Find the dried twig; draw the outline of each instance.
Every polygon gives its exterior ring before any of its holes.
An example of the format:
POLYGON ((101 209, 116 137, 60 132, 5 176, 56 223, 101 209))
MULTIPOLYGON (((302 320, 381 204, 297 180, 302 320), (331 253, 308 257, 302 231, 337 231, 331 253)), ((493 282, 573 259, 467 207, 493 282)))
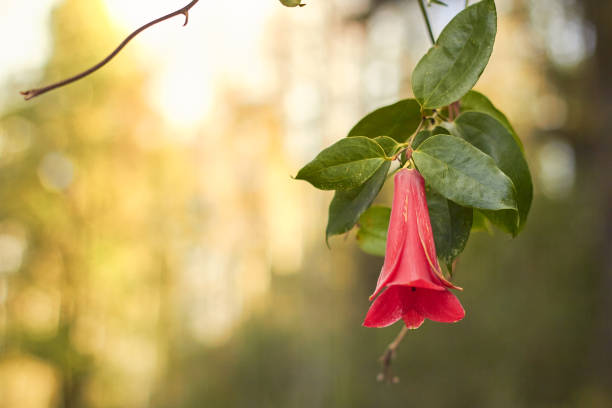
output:
POLYGON ((121 42, 118 47, 114 50, 105 58, 97 64, 90 68, 78 74, 66 79, 47 86, 20 92, 24 97, 25 100, 29 100, 35 97, 50 91, 64 86, 81 79, 93 73, 104 66, 114 58, 132 39, 145 30, 159 23, 177 16, 182 15, 186 18, 183 26, 187 26, 189 19, 189 11, 197 4, 199 0, 192 0, 189 4, 178 10, 150 22, 137 29, 121 42))

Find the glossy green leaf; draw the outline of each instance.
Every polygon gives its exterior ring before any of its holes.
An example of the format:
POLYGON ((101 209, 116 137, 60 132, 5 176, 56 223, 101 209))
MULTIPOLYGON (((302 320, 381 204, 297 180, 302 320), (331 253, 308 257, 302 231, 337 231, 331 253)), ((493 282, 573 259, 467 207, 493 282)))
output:
POLYGON ((413 148, 418 148, 418 146, 422 144, 425 140, 432 136, 433 136, 433 134, 431 130, 423 130, 418 133, 417 134, 414 139, 412 144, 413 148))
POLYGON ((514 211, 487 211, 483 213, 490 219, 492 223, 515 236, 525 224, 533 196, 533 187, 530 172, 522 150, 512 135, 504 125, 488 114, 477 112, 467 112, 462 114, 455 120, 452 132, 461 137, 477 148, 493 158, 497 165, 512 181, 515 188, 518 213, 514 211))
POLYGON ((496 108, 486 96, 479 92, 471 90, 461 99, 461 111, 466 112, 473 111, 485 113, 491 116, 497 120, 512 134, 516 142, 520 147, 522 151, 524 149, 522 142, 507 118, 501 111, 496 108))
POLYGON ((391 158, 397 154, 404 146, 393 139, 387 136, 380 136, 373 139, 382 147, 385 152, 386 156, 391 158))
POLYGON ((495 4, 493 0, 484 0, 461 11, 445 28, 440 35, 436 43, 420 61, 417 65, 412 76, 412 86, 415 97, 423 108, 437 108, 447 105, 460 99, 475 85, 487 64, 493 48, 497 27, 497 21, 495 4))
POLYGON ((413 99, 405 99, 394 104, 380 108, 372 112, 359 121, 348 134, 349 137, 358 136, 365 136, 370 138, 374 138, 380 136, 388 136, 399 142, 404 142, 415 132, 421 121, 421 112, 420 107, 417 101, 413 99))
POLYGON ((493 159, 461 138, 448 135, 436 135, 429 138, 414 151, 412 156, 418 169, 431 187, 448 199, 460 205, 483 209, 497 210, 506 209, 516 209, 516 205, 514 187, 511 180, 499 169, 493 159))
POLYGON ((347 191, 336 191, 329 208, 328 222, 326 230, 326 242, 331 236, 342 234, 348 232, 356 224, 360 217, 370 206, 380 191, 384 183, 391 164, 391 161, 386 161, 374 174, 368 181, 361 186, 347 191))
POLYGON ((441 134, 450 134, 450 132, 446 129, 440 126, 436 126, 433 130, 423 130, 421 131, 416 135, 412 144, 413 147, 416 148, 425 141, 425 140, 434 135, 441 134))
POLYGON ((348 190, 358 187, 367 181, 385 162, 385 153, 382 147, 375 141, 366 137, 354 137, 343 139, 322 151, 318 156, 299 171, 296 178, 310 182, 314 187, 324 190, 348 190))
POLYGON ((447 199, 430 188, 427 188, 427 201, 438 259, 451 270, 451 265, 454 260, 464 249, 469 237, 472 226, 473 214, 473 209, 458 205, 447 199))
POLYGON ((373 206, 366 211, 359 219, 359 228, 357 236, 358 243, 362 250, 369 254, 380 256, 385 256, 387 233, 390 219, 391 209, 387 207, 377 206, 373 206))

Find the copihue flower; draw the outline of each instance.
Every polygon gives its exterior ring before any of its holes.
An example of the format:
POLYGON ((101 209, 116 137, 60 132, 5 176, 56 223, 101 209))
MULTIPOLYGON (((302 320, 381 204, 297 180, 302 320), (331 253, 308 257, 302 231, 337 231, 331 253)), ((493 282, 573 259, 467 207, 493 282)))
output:
POLYGON ((457 297, 447 288, 460 289, 445 279, 437 259, 431 224, 426 200, 424 179, 416 169, 402 169, 394 177, 395 184, 393 201, 388 232, 384 264, 379 277, 376 289, 369 300, 378 296, 372 304, 365 318, 363 325, 367 327, 385 327, 402 319, 408 328, 416 329, 427 319, 440 322, 456 322, 464 318, 465 312, 457 297))

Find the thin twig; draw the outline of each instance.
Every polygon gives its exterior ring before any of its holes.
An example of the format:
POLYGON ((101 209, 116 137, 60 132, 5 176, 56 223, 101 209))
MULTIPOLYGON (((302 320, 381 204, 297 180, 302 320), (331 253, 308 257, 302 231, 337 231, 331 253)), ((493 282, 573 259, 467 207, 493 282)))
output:
POLYGON ((426 24, 429 36, 432 43, 433 45, 436 42, 433 33, 430 21, 426 11, 425 6, 423 2, 423 0, 418 0, 419 5, 424 19, 426 24))
POLYGON ((200 0, 192 0, 189 4, 178 10, 150 22, 137 29, 121 42, 118 47, 105 58, 97 64, 90 68, 74 76, 47 86, 20 92, 24 97, 25 100, 29 100, 37 96, 79 80, 93 73, 104 66, 114 58, 132 39, 145 30, 159 23, 177 16, 182 15, 186 18, 183 26, 187 26, 189 19, 189 12, 191 8, 197 4, 200 0))
POLYGON ((391 369, 392 361, 395 356, 397 349, 409 330, 408 326, 403 326, 401 330, 395 339, 390 343, 385 352, 380 359, 382 363, 383 370, 378 376, 378 380, 387 382, 398 383, 400 378, 392 376, 391 369))
POLYGON ((424 125, 426 121, 426 117, 424 116, 421 121, 419 125, 416 130, 409 139, 407 143, 408 144, 410 148, 412 148, 412 144, 415 138, 419 132, 420 132, 424 125))

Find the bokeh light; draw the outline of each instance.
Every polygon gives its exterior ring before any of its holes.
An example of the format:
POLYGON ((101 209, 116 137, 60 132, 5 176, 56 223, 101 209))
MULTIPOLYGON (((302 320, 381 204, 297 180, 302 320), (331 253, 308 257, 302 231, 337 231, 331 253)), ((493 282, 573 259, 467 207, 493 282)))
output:
MULTIPOLYGON (((185 1, 47 0, 26 4, 1 0, 0 32, 6 40, 0 58, 0 249, 0 408, 57 407, 366 407, 415 405, 429 407, 612 407, 610 366, 602 356, 609 354, 608 249, 609 180, 606 153, 606 91, 607 71, 601 68, 609 56, 600 39, 610 28, 593 17, 593 1, 497 0, 499 27, 493 56, 477 87, 505 112, 523 140, 536 186, 534 207, 524 233, 513 241, 499 233, 475 233, 459 263, 457 277, 468 316, 452 328, 428 323, 405 339, 394 368, 403 381, 395 387, 377 385, 378 356, 399 328, 368 330, 360 326, 382 260, 359 253, 352 233, 323 242, 330 192, 320 192, 290 178, 321 149, 344 137, 355 122, 373 108, 411 96, 410 73, 430 44, 415 0, 310 0, 305 8, 284 8, 277 0, 244 2, 202 1, 192 9, 187 27, 180 16, 144 32, 104 69, 79 82, 25 103, 16 92, 71 75, 98 61, 135 27, 185 5, 185 1)), ((428 7, 435 35, 465 4, 464 0, 447 0, 448 7, 428 7)), ((388 205, 391 187, 387 184, 378 202, 388 205)))

